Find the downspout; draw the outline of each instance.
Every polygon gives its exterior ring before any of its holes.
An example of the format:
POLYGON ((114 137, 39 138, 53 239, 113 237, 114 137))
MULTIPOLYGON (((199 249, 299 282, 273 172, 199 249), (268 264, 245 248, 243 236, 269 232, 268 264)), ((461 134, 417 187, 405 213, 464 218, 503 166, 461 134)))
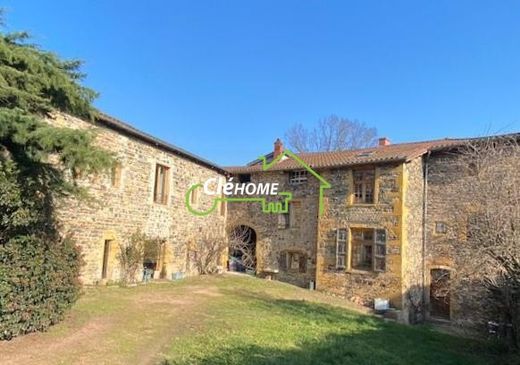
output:
POLYGON ((426 305, 427 301, 426 294, 426 260, 425 262, 426 254, 426 245, 427 235, 426 231, 427 221, 427 212, 428 186, 429 164, 429 160, 431 152, 429 150, 426 156, 424 164, 423 189, 423 208, 422 231, 422 281, 423 319, 424 321, 426 318, 426 305))

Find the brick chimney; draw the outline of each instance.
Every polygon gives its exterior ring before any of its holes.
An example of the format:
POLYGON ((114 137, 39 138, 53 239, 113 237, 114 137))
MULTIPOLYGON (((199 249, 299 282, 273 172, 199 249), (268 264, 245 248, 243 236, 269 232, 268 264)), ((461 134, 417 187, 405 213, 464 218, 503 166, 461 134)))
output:
POLYGON ((391 144, 391 143, 389 139, 385 137, 381 137, 383 138, 379 138, 379 140, 377 141, 379 141, 378 145, 381 146, 387 146, 391 144))
POLYGON ((284 149, 282 141, 278 138, 277 139, 274 143, 274 154, 273 158, 277 158, 278 156, 282 154, 284 149))

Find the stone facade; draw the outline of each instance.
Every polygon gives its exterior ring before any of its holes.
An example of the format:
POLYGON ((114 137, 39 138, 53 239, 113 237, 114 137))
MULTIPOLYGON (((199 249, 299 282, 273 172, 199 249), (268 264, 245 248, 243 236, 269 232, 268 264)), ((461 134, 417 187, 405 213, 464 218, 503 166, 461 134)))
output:
POLYGON ((317 288, 343 296, 370 306, 375 298, 388 298, 393 306, 400 308, 402 304, 402 284, 401 259, 403 236, 403 224, 402 220, 403 204, 403 183, 404 173, 402 164, 373 166, 375 173, 375 195, 373 204, 353 204, 353 172, 352 168, 339 169, 322 172, 322 176, 333 186, 325 192, 325 210, 319 221, 318 252, 317 288), (357 270, 351 267, 353 230, 361 228, 386 230, 386 269, 380 272, 372 270, 357 270), (345 229, 347 234, 347 248, 345 256, 345 268, 338 268, 336 264, 336 237, 338 229, 345 229))
POLYGON ((425 227, 426 246, 425 251, 425 295, 426 317, 431 316, 431 304, 432 270, 438 269, 445 270, 450 274, 449 297, 449 319, 456 324, 471 327, 481 324, 482 312, 482 299, 485 295, 482 287, 478 283, 478 271, 474 277, 459 273, 464 257, 467 253, 467 234, 466 227, 468 216, 461 207, 470 197, 464 190, 464 185, 472 178, 456 154, 448 152, 439 152, 431 155, 427 161, 428 168, 426 218, 425 227))
MULTIPOLYGON (((411 323, 437 318, 430 300, 433 270, 438 268, 452 273, 448 284, 450 297, 445 306, 448 312, 444 318, 458 324, 473 325, 482 318, 478 306, 478 297, 482 295, 481 288, 473 284, 471 280, 456 275, 466 233, 463 228, 467 219, 460 211, 461 192, 465 171, 457 162, 456 154, 439 152, 431 154, 422 153, 406 161, 316 169, 318 173, 331 184, 331 189, 325 189, 323 215, 318 215, 319 181, 311 176, 305 184, 294 186, 288 184, 289 171, 256 172, 251 174, 251 182, 279 182, 282 191, 292 191, 295 202, 292 214, 299 222, 287 229, 278 228, 276 215, 262 213, 259 205, 238 203, 230 205, 230 215, 241 224, 249 225, 258 233, 258 248, 269 247, 277 260, 284 257, 283 252, 293 251, 304 253, 308 260, 305 273, 288 270, 287 265, 278 265, 279 279, 303 286, 314 280, 317 289, 335 294, 372 307, 376 298, 388 299, 391 306, 399 310, 399 320, 411 323), (385 231, 384 269, 377 269, 374 260, 374 266, 360 270, 352 266, 354 236, 361 230, 385 231), (374 198, 370 204, 354 204, 354 172, 361 169, 372 169, 374 173, 374 198), (345 253, 340 252, 338 242, 341 232, 345 232, 345 253), (440 221, 448 230, 442 234, 436 233, 436 226, 440 221)), ((370 255, 375 255, 376 243, 370 255)), ((230 218, 228 225, 237 223, 230 218)), ((264 268, 260 265, 260 273, 264 268)))
MULTIPOLYGON (((119 265, 117 261, 118 248, 133 232, 140 231, 152 237, 163 239, 165 243, 154 277, 161 275, 166 278, 171 278, 174 273, 181 272, 188 275, 196 272, 189 257, 197 254, 189 250, 191 240, 202 233, 211 232, 216 236, 224 237, 225 231, 225 212, 217 212, 205 217, 199 217, 192 214, 185 208, 185 195, 188 188, 193 184, 202 182, 211 177, 223 176, 223 173, 202 164, 184 158, 166 148, 162 148, 126 134, 106 127, 99 123, 95 126, 79 119, 65 115, 59 115, 48 121, 57 126, 81 129, 94 129, 96 134, 96 143, 114 154, 119 163, 118 175, 113 182, 112 176, 106 175, 90 177, 80 182, 83 186, 87 187, 90 195, 93 199, 89 202, 72 200, 63 201, 57 210, 63 232, 72 235, 81 248, 85 263, 81 278, 85 284, 119 280, 119 265), (168 168, 166 179, 167 198, 163 204, 154 202, 154 184, 157 163, 168 168), (107 254, 106 271, 103 279, 103 263, 107 254), (105 253, 105 243, 109 245, 105 253)), ((200 194, 197 205, 204 209, 210 206, 212 198, 200 194)))
MULTIPOLYGON (((475 280, 457 274, 465 247, 467 216, 461 213, 461 206, 467 198, 461 190, 469 177, 467 169, 461 168, 457 155, 446 151, 446 141, 436 142, 443 147, 427 154, 430 145, 403 145, 395 150, 396 159, 375 159, 370 163, 346 163, 314 168, 331 186, 323 191, 323 213, 319 214, 320 181, 310 173, 301 181, 290 180, 293 172, 306 170, 293 163, 290 167, 263 171, 258 160, 249 166, 229 169, 236 182, 243 179, 256 184, 277 183, 279 191, 292 192, 289 214, 264 213, 260 202, 229 202, 207 216, 194 216, 185 206, 185 196, 189 187, 215 177, 228 177, 228 173, 206 161, 186 157, 172 149, 101 124, 96 126, 66 115, 59 115, 49 121, 57 126, 97 130, 96 143, 112 152, 119 162, 117 172, 113 171, 111 176, 95 176, 81 181, 94 199, 89 202, 72 200, 62 201, 58 211, 64 233, 72 234, 83 250, 85 264, 82 277, 84 283, 96 283, 119 279, 118 248, 133 233, 139 231, 164 240, 163 252, 157 263, 155 275, 170 278, 176 273, 195 274, 193 241, 198 236, 208 234, 222 238, 235 227, 246 226, 255 231, 258 275, 274 275, 280 280, 307 288, 313 282, 317 289, 335 294, 372 307, 377 298, 388 299, 391 306, 400 310, 400 319, 405 322, 416 322, 437 316, 436 311, 444 310, 443 317, 454 323, 473 326, 482 319, 478 305, 482 292, 475 280), (157 165, 167 168, 167 193, 164 202, 155 203, 154 190, 157 165), (354 181, 361 171, 369 171, 372 178, 371 199, 359 204, 359 182, 354 181), (431 279, 440 272, 448 275, 449 299, 438 303, 438 297, 432 297, 438 281, 431 279), (360 269, 360 256, 364 266, 360 269)), ((206 211, 212 204, 213 197, 200 192, 191 204, 199 211, 206 211)), ((357 161, 376 152, 384 156, 392 148, 386 143, 372 149, 370 153, 356 154, 357 161)), ((279 139, 269 159, 275 158, 284 149, 279 139)), ((316 155, 306 156, 317 163, 316 155)), ((330 165, 331 154, 324 160, 330 165)))
POLYGON ((268 262, 257 262, 257 270, 260 274, 267 270, 278 270, 277 279, 301 286, 308 286, 311 280, 315 281, 316 253, 316 240, 318 221, 318 208, 317 191, 319 187, 318 181, 311 176, 306 184, 294 185, 289 184, 289 173, 281 171, 251 174, 251 183, 279 183, 279 191, 289 191, 294 195, 290 205, 289 222, 287 226, 279 224, 279 214, 263 213, 260 203, 252 203, 232 202, 228 204, 229 218, 227 224, 229 228, 241 225, 249 226, 256 232, 256 242, 257 258, 265 257, 268 262), (271 251, 267 253, 262 253, 267 249, 271 251), (304 259, 304 263, 299 262, 304 259))

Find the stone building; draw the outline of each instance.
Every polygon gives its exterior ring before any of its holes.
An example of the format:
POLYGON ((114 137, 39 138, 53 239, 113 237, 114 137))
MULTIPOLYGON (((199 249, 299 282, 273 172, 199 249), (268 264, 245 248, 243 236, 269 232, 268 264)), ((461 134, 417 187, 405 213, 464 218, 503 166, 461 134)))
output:
MULTIPOLYGON (((467 220, 454 202, 467 172, 457 164, 457 148, 466 143, 465 139, 449 139, 414 143, 392 144, 384 137, 376 147, 350 151, 292 154, 284 150, 282 141, 276 140, 273 152, 244 166, 222 168, 208 161, 144 133, 110 116, 103 115, 93 124, 61 113, 48 121, 57 126, 96 130, 96 143, 112 152, 118 161, 110 175, 89 177, 81 181, 94 199, 88 202, 73 200, 62 201, 58 210, 63 232, 72 235, 82 248, 85 262, 81 279, 87 284, 117 281, 120 277, 117 255, 120 246, 133 232, 140 231, 163 242, 157 260, 147 263, 154 271, 154 278, 169 278, 196 273, 194 261, 198 253, 192 242, 204 234, 224 238, 238 226, 247 229, 256 257, 257 275, 275 276, 279 280, 332 293, 368 306, 381 299, 397 310, 392 315, 405 322, 431 318, 459 324, 479 322, 479 288, 469 285, 467 278, 456 278, 466 232, 454 223, 467 220), (185 205, 186 194, 193 185, 212 179, 231 178, 237 184, 278 184, 279 191, 292 194, 287 211, 281 213, 264 213, 259 201, 219 203, 217 209, 206 215, 193 215, 185 205)), ((190 206, 199 212, 215 207, 215 198, 199 191, 188 196, 190 206)), ((268 195, 267 200, 274 202, 280 197, 268 195)))
MULTIPOLYGON (((319 214, 319 181, 305 170, 300 163, 290 158, 282 159, 266 172, 258 159, 245 166, 227 167, 237 180, 258 183, 269 181, 279 183, 280 190, 292 192, 293 196, 288 214, 264 214, 259 206, 251 203, 229 203, 228 226, 238 225, 250 227, 256 234, 256 252, 269 249, 271 258, 267 267, 258 261, 257 271, 261 273, 265 268, 270 273, 277 270, 279 279, 303 286, 315 285, 316 289, 339 295, 364 305, 373 306, 376 299, 385 299, 396 311, 392 312, 400 321, 413 322, 426 318, 462 323, 475 322, 477 316, 471 305, 478 293, 470 288, 461 293, 444 289, 451 286, 449 274, 457 270, 457 248, 464 237, 446 238, 446 232, 455 229, 449 225, 460 212, 456 210, 442 190, 451 189, 456 192, 454 185, 463 172, 452 162, 456 157, 455 149, 468 141, 461 139, 449 139, 414 143, 392 144, 385 138, 381 138, 378 147, 338 152, 302 153, 297 156, 330 184, 330 188, 323 190, 323 212, 319 214)), ((272 160, 284 150, 281 141, 276 141, 274 151, 265 157, 272 160)))
MULTIPOLYGON (((110 116, 102 115, 94 124, 61 113, 48 121, 55 126, 79 129, 90 129, 96 132, 96 143, 114 154, 117 162, 109 175, 93 176, 79 182, 87 188, 92 199, 88 201, 67 200, 57 210, 63 233, 72 235, 81 248, 85 262, 81 278, 83 283, 90 284, 120 280, 120 266, 117 259, 120 244, 125 242, 130 235, 138 231, 163 241, 158 258, 146 264, 154 271, 154 277, 170 278, 177 273, 188 274, 195 272, 193 259, 197 252, 190 248, 190 243, 203 233, 211 232, 216 236, 225 236, 225 205, 217 213, 207 217, 199 217, 189 213, 185 207, 185 194, 190 186, 211 177, 225 176, 225 171, 216 165, 177 147, 150 136, 110 116)), ((208 206, 213 202, 210 197, 202 195, 193 198, 192 205, 203 207, 208 206)))

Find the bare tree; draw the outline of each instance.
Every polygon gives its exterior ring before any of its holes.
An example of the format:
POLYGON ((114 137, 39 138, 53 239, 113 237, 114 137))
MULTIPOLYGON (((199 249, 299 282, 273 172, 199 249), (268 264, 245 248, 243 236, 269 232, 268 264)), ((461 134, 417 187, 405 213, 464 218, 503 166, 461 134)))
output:
POLYGON ((193 252, 193 258, 195 266, 199 274, 205 275, 208 274, 215 274, 221 269, 222 259, 226 249, 227 245, 225 238, 212 233, 208 233, 196 237, 190 241, 188 249, 193 252))
POLYGON ((461 150, 463 165, 466 169, 468 178, 462 180, 462 190, 457 194, 464 194, 464 199, 457 198, 468 219, 466 223, 467 245, 461 245, 464 251, 461 256, 462 264, 459 275, 465 279, 474 278, 482 284, 486 291, 485 308, 492 320, 498 324, 500 334, 513 346, 520 347, 520 171, 519 167, 520 155, 520 147, 517 136, 473 141, 461 150))
POLYGON ((241 263, 246 270, 255 271, 257 262, 256 253, 256 247, 253 242, 253 238, 252 236, 253 232, 248 226, 239 225, 229 230, 228 235, 229 250, 231 254, 240 258, 241 263))
POLYGON ((150 237, 140 231, 136 231, 130 235, 124 244, 119 244, 119 252, 117 257, 121 266, 121 285, 125 286, 131 284, 135 284, 139 279, 140 270, 143 268, 143 261, 148 258, 158 259, 161 246, 164 242, 162 238, 150 237))
POLYGON ((305 128, 301 123, 296 124, 287 130, 285 134, 285 138, 290 148, 298 152, 331 151, 337 151, 370 147, 376 144, 377 131, 375 128, 367 127, 365 123, 358 121, 339 117, 335 115, 330 116, 319 120, 316 126, 310 129, 305 128))

